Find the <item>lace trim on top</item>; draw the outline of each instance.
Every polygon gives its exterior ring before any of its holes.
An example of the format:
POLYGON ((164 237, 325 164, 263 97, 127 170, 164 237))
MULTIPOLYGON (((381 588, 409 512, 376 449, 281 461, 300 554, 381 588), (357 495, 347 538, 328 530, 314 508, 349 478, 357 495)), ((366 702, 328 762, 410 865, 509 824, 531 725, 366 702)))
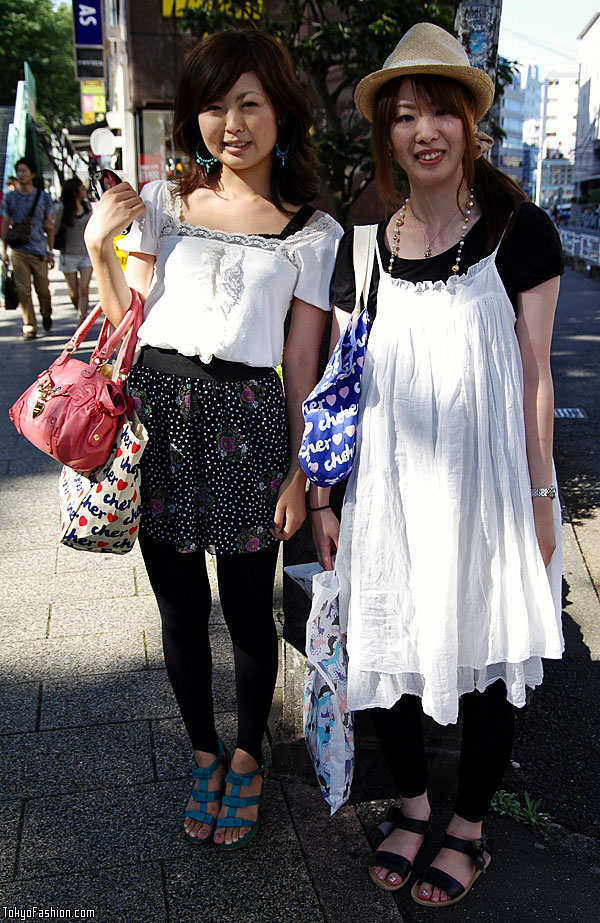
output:
POLYGON ((165 191, 163 211, 164 219, 160 236, 182 236, 221 241, 230 244, 266 250, 286 256, 292 263, 296 264, 295 249, 300 245, 308 244, 322 237, 335 228, 336 223, 329 215, 324 213, 285 239, 266 237, 256 234, 231 233, 188 223, 181 220, 179 205, 173 184, 168 184, 165 191))

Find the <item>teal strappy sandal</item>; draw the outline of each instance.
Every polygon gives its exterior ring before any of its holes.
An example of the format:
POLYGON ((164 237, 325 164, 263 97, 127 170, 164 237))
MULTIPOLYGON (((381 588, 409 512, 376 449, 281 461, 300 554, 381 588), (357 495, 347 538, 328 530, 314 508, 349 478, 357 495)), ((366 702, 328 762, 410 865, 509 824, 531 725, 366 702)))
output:
POLYGON ((214 844, 218 849, 229 850, 237 849, 248 844, 257 832, 259 824, 258 815, 256 820, 236 817, 236 811, 240 808, 245 808, 255 805, 260 805, 262 798, 262 790, 259 795, 251 796, 245 796, 241 794, 242 788, 250 786, 252 779, 259 775, 264 776, 264 763, 261 757, 261 763, 256 770, 244 774, 233 772, 230 768, 225 779, 225 785, 231 784, 231 794, 222 796, 222 805, 227 808, 227 813, 223 816, 218 818, 216 825, 217 830, 225 828, 248 827, 250 828, 244 836, 235 842, 228 844, 224 842, 214 844))
MULTIPOLYGON (((229 760, 225 746, 220 739, 218 753, 214 762, 207 767, 203 768, 197 766, 194 759, 194 766, 192 770, 192 776, 196 780, 191 795, 192 799, 201 805, 211 802, 219 801, 223 798, 224 787, 214 791, 208 791, 207 782, 218 768, 223 764, 227 772, 229 760)), ((199 808, 186 810, 184 816, 208 825, 213 829, 218 818, 210 814, 200 806, 199 808)), ((196 845, 204 845, 213 841, 210 834, 204 838, 193 836, 184 830, 184 835, 188 840, 196 845)))

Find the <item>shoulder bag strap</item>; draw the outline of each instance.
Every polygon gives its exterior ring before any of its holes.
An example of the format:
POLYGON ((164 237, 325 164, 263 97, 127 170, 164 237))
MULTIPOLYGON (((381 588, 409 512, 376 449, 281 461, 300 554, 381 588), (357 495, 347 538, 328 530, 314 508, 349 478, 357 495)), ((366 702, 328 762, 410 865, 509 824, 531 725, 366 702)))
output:
POLYGON ((32 218, 41 194, 42 189, 38 187, 37 194, 34 201, 33 206, 32 206, 28 215, 27 218, 32 218))
POLYGON ((353 244, 353 259, 355 279, 355 306, 352 318, 357 318, 361 310, 361 296, 363 304, 366 308, 369 293, 377 235, 377 225, 367 225, 354 227, 353 244))

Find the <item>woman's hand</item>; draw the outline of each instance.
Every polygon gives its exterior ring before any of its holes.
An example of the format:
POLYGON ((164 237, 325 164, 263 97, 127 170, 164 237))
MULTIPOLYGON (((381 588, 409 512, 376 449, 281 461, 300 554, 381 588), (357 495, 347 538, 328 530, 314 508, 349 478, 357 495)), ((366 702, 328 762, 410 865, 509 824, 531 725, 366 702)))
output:
POLYGON ((102 196, 87 224, 84 235, 85 242, 89 251, 101 250, 108 241, 112 244, 112 239, 130 225, 133 220, 140 217, 145 211, 145 204, 129 183, 124 182, 107 190, 102 196))
POLYGON ((339 537, 340 523, 333 511, 329 508, 318 512, 310 512, 313 537, 318 560, 325 571, 333 570, 332 555, 337 550, 339 537))
POLYGON ((306 517, 305 479, 300 471, 293 474, 289 474, 282 483, 279 489, 274 517, 274 525, 270 530, 272 535, 277 539, 287 541, 302 525, 306 517))
POLYGON ((557 501, 547 497, 537 497, 532 499, 536 535, 541 554, 545 565, 547 568, 556 547, 556 541, 554 517, 553 512, 553 503, 557 501))

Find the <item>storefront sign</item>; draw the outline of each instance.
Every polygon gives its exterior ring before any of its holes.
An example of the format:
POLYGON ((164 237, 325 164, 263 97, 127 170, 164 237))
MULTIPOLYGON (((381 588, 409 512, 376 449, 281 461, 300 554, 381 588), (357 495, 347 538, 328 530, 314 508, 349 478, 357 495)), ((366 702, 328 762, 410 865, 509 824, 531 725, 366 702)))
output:
POLYGON ((80 82, 82 119, 82 124, 90 124, 104 119, 106 111, 105 84, 102 80, 86 80, 80 82))
POLYGON ((73 11, 75 58, 76 79, 80 80, 89 79, 104 79, 103 40, 102 17, 102 0, 88 0, 87 3, 73 2, 72 7, 73 11))
POLYGON ((77 47, 75 51, 76 75, 76 79, 80 80, 95 79, 104 79, 104 65, 103 48, 97 48, 85 47, 81 48, 77 47))
POLYGON ((81 46, 100 46, 103 44, 101 0, 88 0, 88 3, 82 3, 74 2, 73 7, 75 38, 75 44, 81 46))

